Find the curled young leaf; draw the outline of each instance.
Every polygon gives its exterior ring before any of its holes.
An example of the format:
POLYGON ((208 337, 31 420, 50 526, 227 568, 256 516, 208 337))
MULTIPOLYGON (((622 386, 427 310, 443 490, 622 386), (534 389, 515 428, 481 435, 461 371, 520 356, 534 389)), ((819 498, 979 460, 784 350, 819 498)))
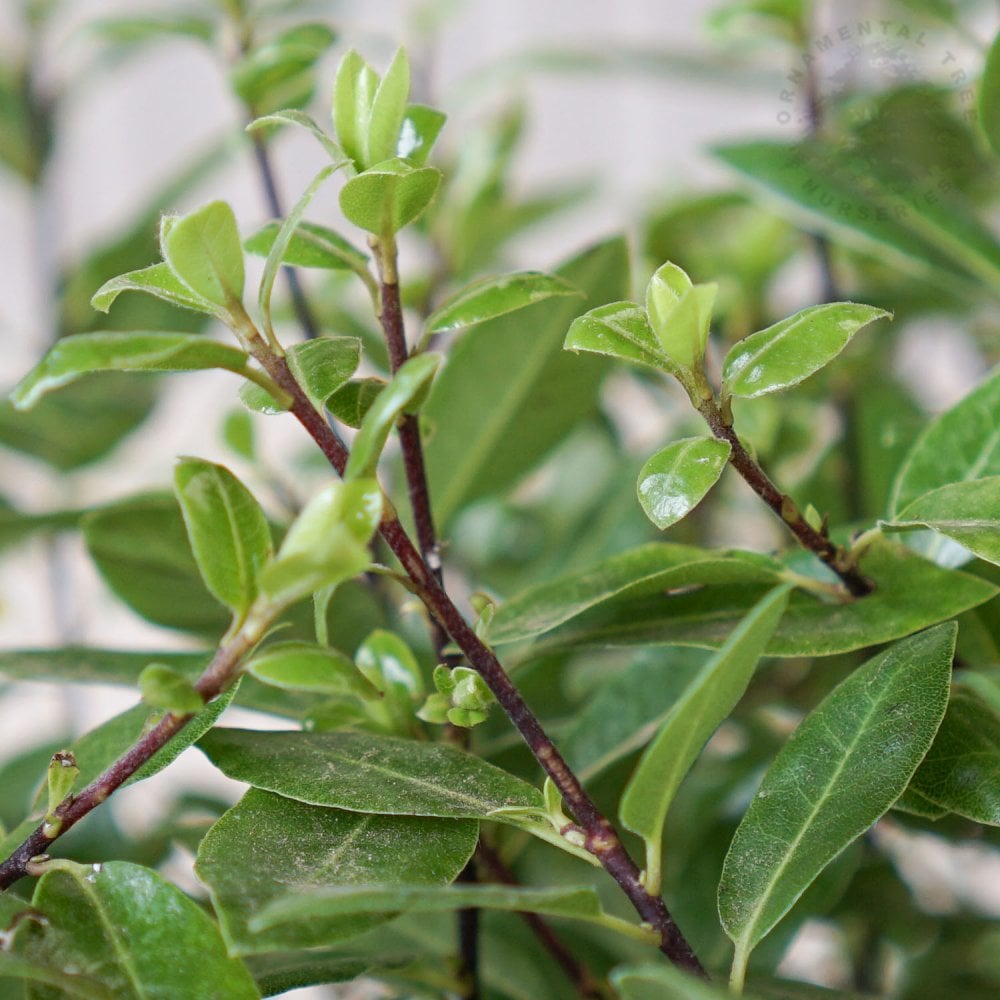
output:
POLYGON ((683 368, 694 368, 700 366, 704 354, 718 285, 693 285, 687 274, 678 266, 668 262, 655 272, 647 287, 646 302, 649 323, 666 355, 683 368))

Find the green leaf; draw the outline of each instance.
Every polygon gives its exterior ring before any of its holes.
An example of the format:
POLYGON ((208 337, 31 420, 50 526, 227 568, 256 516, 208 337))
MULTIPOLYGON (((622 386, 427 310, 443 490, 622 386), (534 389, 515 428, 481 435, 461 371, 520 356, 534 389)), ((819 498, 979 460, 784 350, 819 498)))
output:
MULTIPOLYGON (((420 416, 432 431, 426 446, 427 470, 438 523, 444 527, 462 505, 474 499, 506 491, 525 475, 578 424, 597 410, 598 387, 609 367, 600 361, 574 358, 560 351, 565 331, 582 306, 575 297, 557 297, 530 307, 527 311, 492 320, 469 331, 453 347, 420 416)), ((622 239, 613 239, 591 248, 558 269, 557 274, 587 296, 587 307, 623 297, 629 282, 627 247, 622 239)))
POLYGON ((359 647, 355 655, 357 669, 383 698, 381 705, 393 728, 404 733, 411 728, 417 704, 424 695, 424 682, 420 666, 410 648, 395 633, 379 628, 369 635, 359 647))
POLYGON ((174 469, 175 491, 184 519, 192 550, 206 586, 216 598, 242 619, 257 595, 257 577, 272 553, 271 533, 263 510, 248 489, 226 467, 195 458, 180 459, 174 469))
MULTIPOLYGON (((796 590, 765 654, 780 657, 834 655, 893 640, 953 617, 996 596, 998 589, 981 578, 953 570, 945 570, 904 547, 884 541, 873 545, 866 553, 862 567, 879 585, 868 598, 832 606, 805 592, 796 590)), ((715 586, 691 592, 595 601, 590 610, 569 621, 533 650, 536 657, 567 649, 657 645, 689 645, 717 649, 756 601, 764 596, 764 587, 744 584, 715 586)), ((502 641, 516 637, 505 630, 502 641)))
POLYGON ((335 131, 341 147, 359 172, 371 164, 367 159, 369 125, 372 105, 379 82, 379 77, 358 52, 351 48, 343 57, 338 67, 333 90, 333 119, 335 131))
POLYGON ((253 463, 257 461, 257 454, 255 434, 252 419, 249 414, 242 410, 233 410, 225 415, 222 427, 222 437, 227 447, 236 455, 246 461, 253 463))
POLYGON ((637 493, 641 506, 651 521, 662 530, 682 519, 699 504, 719 479, 728 460, 731 449, 730 444, 712 437, 692 437, 674 442, 653 455, 642 467, 637 482, 637 493))
POLYGON ((985 62, 979 88, 978 105, 978 119, 984 135, 995 153, 1000 156, 1000 32, 994 38, 985 62))
POLYGON ((953 483, 938 488, 911 502, 891 521, 881 521, 879 526, 891 530, 901 530, 926 527, 955 540, 979 557, 995 564, 1000 564, 1000 474, 980 479, 953 483))
POLYGON ((422 354, 410 358, 400 367, 392 379, 373 401, 352 444, 351 452, 344 474, 345 480, 374 476, 380 456, 394 424, 402 413, 409 411, 423 399, 441 361, 440 354, 422 354))
POLYGON ((341 209, 348 220, 360 228, 382 239, 390 237, 418 218, 433 200, 441 180, 441 172, 431 167, 415 167, 405 160, 397 158, 379 162, 347 182, 341 190, 339 198, 341 209))
POLYGON ((792 213, 862 251, 892 260, 925 278, 931 277, 944 287, 953 287, 955 280, 975 279, 994 289, 1000 286, 1000 249, 993 233, 974 217, 964 201, 945 196, 923 178, 906 177, 890 159, 880 163, 876 157, 850 149, 848 144, 810 140, 795 145, 763 141, 715 148, 716 155, 772 194, 791 204, 792 213))
POLYGON ((604 914, 596 891, 590 887, 541 889, 488 885, 462 885, 426 886, 404 885, 355 885, 318 890, 301 895, 285 897, 266 907, 261 914, 251 920, 250 928, 264 931, 284 923, 393 910, 412 912, 437 912, 471 908, 530 913, 581 920, 605 927, 625 928, 626 932, 641 938, 644 933, 640 928, 604 914))
POLYGON ((141 616, 159 625, 209 635, 215 638, 223 633, 229 624, 229 617, 216 602, 204 585, 197 565, 193 558, 183 518, 174 497, 148 496, 128 499, 87 514, 81 524, 88 551, 101 575, 114 593, 141 616))
POLYGON ((410 85, 410 68, 404 48, 398 48, 373 97, 367 133, 366 154, 366 167, 397 156, 397 146, 407 107, 410 85))
POLYGON ((0 551, 6 548, 20 543, 37 533, 68 531, 77 528, 85 510, 57 510, 44 513, 29 513, 18 510, 0 497, 0 551))
POLYGON ((900 795, 929 748, 946 710, 957 627, 948 623, 902 640, 863 665, 840 684, 800 725, 769 768, 734 837, 725 861, 719 888, 719 910, 724 929, 735 944, 734 978, 738 983, 751 949, 769 932, 828 863, 881 816, 900 795))
POLYGON ((385 380, 376 376, 348 381, 331 395, 326 401, 326 406, 337 419, 348 426, 356 429, 360 427, 376 399, 387 384, 385 380))
POLYGON ((273 952, 247 956, 245 961, 264 997, 280 996, 288 991, 309 986, 348 982, 358 978, 378 964, 384 967, 390 962, 378 963, 371 959, 346 956, 335 947, 331 949, 315 949, 273 952))
POLYGON ((656 336, 664 353, 683 368, 693 368, 701 365, 710 328, 717 284, 694 286, 687 274, 674 263, 666 263, 655 272, 647 286, 646 303, 649 324, 656 336))
MULTIPOLYGON (((334 231, 326 227, 301 220, 294 228, 282 256, 281 262, 290 266, 339 270, 360 270, 367 267, 368 256, 334 231)), ((245 250, 261 256, 267 256, 273 246, 281 225, 277 220, 266 224, 244 242, 245 250)))
POLYGON ((772 586, 780 581, 781 564, 767 556, 739 550, 713 550, 667 543, 650 543, 612 556, 581 572, 577 572, 534 586, 503 603, 495 614, 489 630, 489 641, 495 644, 525 640, 547 632, 589 610, 616 599, 639 598, 697 584, 759 584, 772 586))
POLYGON ((91 304, 94 309, 107 313, 114 302, 122 292, 133 291, 146 293, 177 306, 221 318, 223 314, 214 304, 194 293, 177 277, 167 264, 162 262, 142 269, 120 275, 105 282, 91 298, 91 304))
POLYGON ((425 164, 436 140, 445 123, 447 115, 438 110, 421 104, 410 104, 406 108, 394 155, 407 160, 418 167, 425 164))
POLYGON ((135 686, 143 668, 152 661, 166 664, 190 677, 197 677, 210 658, 211 651, 180 653, 165 651, 152 651, 148 652, 113 650, 79 646, 68 646, 59 648, 19 649, 0 651, 0 675, 13 679, 30 679, 40 681, 67 681, 75 683, 93 683, 135 686))
POLYGON ((44 395, 89 373, 104 371, 126 371, 171 372, 221 368, 246 375, 249 358, 244 352, 234 347, 191 334, 154 332, 114 333, 81 334, 63 338, 57 341, 37 366, 16 386, 10 397, 18 410, 30 409, 44 395))
POLYGON ((188 678, 166 665, 154 662, 145 667, 139 677, 138 682, 144 704, 150 707, 181 715, 197 713, 203 706, 203 699, 188 678))
POLYGON ((733 632, 721 648, 706 664, 674 706, 656 736, 645 751, 622 796, 619 812, 624 827, 644 838, 646 846, 646 885, 650 892, 659 892, 663 829, 668 811, 680 784, 709 738, 734 709, 751 681, 756 665, 787 606, 788 586, 776 589, 757 605, 733 632))
POLYGON ((282 109, 254 119, 246 128, 247 131, 291 124, 305 129, 311 133, 323 147, 333 162, 340 162, 346 154, 337 143, 321 129, 315 121, 307 114, 297 109, 282 109))
POLYGON ((251 932, 249 922, 269 904, 285 896, 333 886, 382 882, 435 885, 450 882, 460 873, 476 846, 479 825, 473 820, 447 820, 409 816, 377 816, 312 806, 253 788, 209 832, 200 845, 196 873, 209 888, 230 953, 238 955, 317 947, 361 932, 389 918, 391 914, 342 917, 288 924, 267 931, 251 932))
POLYGON ((421 742, 359 732, 263 732, 235 729, 215 729, 198 745, 227 776, 302 802, 362 813, 479 819, 489 818, 496 810, 513 807, 542 811, 542 795, 530 784, 450 744, 421 742))
POLYGON ((31 904, 44 915, 44 923, 30 921, 17 938, 18 949, 29 961, 61 971, 71 968, 83 969, 110 992, 95 994, 136 1000, 173 995, 195 998, 222 997, 248 1000, 261 996, 244 964, 228 956, 216 924, 201 907, 153 871, 131 863, 115 861, 101 865, 82 865, 61 861, 39 880, 31 904), (169 949, 163 946, 166 928, 169 934, 169 949))
POLYGON ((1000 369, 997 369, 980 385, 952 408, 939 416, 921 433, 899 470, 890 503, 890 516, 894 518, 912 502, 941 486, 1000 475, 1000 369))
POLYGON ((695 977, 668 963, 667 962, 619 966, 611 971, 609 978, 623 1000, 726 1000, 732 996, 725 989, 695 977))
POLYGON ((663 351, 662 346, 649 324, 646 312, 642 307, 630 302, 614 302, 591 310, 574 320, 566 336, 564 348, 576 352, 583 351, 605 355, 632 363, 640 363, 661 371, 676 372, 676 365, 663 351))
POLYGON ((348 694, 369 697, 375 696, 375 689, 365 681, 350 658, 334 649, 298 641, 270 644, 254 654, 246 665, 245 671, 261 681, 275 687, 334 695, 348 694))
POLYGON ((111 989, 96 979, 76 973, 66 973, 60 968, 46 963, 33 961, 8 952, 0 952, 0 985, 6 979, 11 978, 46 986, 58 991, 58 995, 63 997, 80 998, 84 1000, 114 1000, 115 994, 111 989))
POLYGON ((382 517, 382 492, 372 479, 358 479, 353 481, 333 483, 312 499, 291 525, 274 560, 265 567, 258 579, 260 591, 277 604, 286 604, 326 587, 341 583, 364 571, 372 562, 368 544, 382 517))
POLYGON ((825 304, 809 307, 740 341, 729 350, 723 365, 724 387, 730 394, 749 398, 779 391, 799 383, 822 368, 841 352, 856 332, 872 322, 892 315, 884 310, 865 305, 845 302, 825 304))
POLYGON ((471 284, 451 297, 427 318, 424 328, 425 335, 465 328, 521 309, 554 296, 568 296, 581 294, 563 279, 539 272, 525 271, 494 277, 483 278, 471 284))
POLYGON ((162 230, 161 242, 164 259, 181 281, 197 295, 225 309, 241 304, 244 287, 244 267, 242 246, 235 217, 230 206, 225 201, 214 201, 187 215, 176 219, 162 230))
POLYGON ((945 717, 930 749, 912 779, 909 789, 935 805, 976 822, 996 826, 1000 825, 1000 715, 973 690, 958 684, 952 694, 945 717))
POLYGON ((108 17, 90 21, 85 27, 113 45, 132 48, 145 43, 158 41, 174 36, 208 42, 212 41, 215 31, 215 24, 212 19, 197 17, 184 13, 172 14, 166 11, 155 16, 148 17, 134 16, 108 17))

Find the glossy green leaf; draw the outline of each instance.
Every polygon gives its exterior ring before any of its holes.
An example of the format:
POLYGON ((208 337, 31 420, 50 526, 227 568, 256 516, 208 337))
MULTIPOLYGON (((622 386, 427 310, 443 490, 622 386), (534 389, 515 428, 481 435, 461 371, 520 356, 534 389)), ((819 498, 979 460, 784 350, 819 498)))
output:
POLYGON ((527 271, 480 279, 451 297, 429 316, 424 327, 425 335, 465 328, 521 309, 554 296, 580 295, 581 294, 562 278, 538 272, 527 271))
POLYGON ((407 56, 404 48, 399 48, 379 84, 373 98, 367 132, 366 155, 366 167, 397 156, 397 146, 406 111, 410 85, 410 70, 407 56))
POLYGON ((409 104, 406 109, 400 130, 394 155, 405 159, 419 167, 425 164, 436 140, 446 121, 446 115, 437 109, 419 104, 409 104))
POLYGON ((979 557, 995 564, 1000 564, 1000 474, 981 479, 958 482, 942 486, 912 501, 891 522, 880 522, 883 528, 891 530, 926 527, 955 540, 979 557))
POLYGON ((376 399, 387 384, 385 380, 377 377, 350 380, 331 395, 326 401, 327 408, 337 419, 348 426, 356 429, 360 427, 376 399))
POLYGON ((94 309, 107 313, 118 296, 124 292, 133 291, 145 293, 183 308, 219 317, 222 313, 214 304, 194 293, 179 279, 166 263, 161 262, 142 269, 122 274, 104 283, 92 297, 91 304, 94 309))
POLYGON ((646 306, 649 324, 656 336, 664 353, 673 361, 686 369, 700 366, 705 350, 718 285, 693 285, 687 274, 674 263, 666 263, 656 270, 647 287, 646 306))
POLYGON ((642 307, 630 302, 614 302, 591 310, 574 320, 566 336, 564 348, 576 352, 583 351, 606 355, 617 359, 644 365, 673 373, 676 369, 675 363, 664 353, 662 346, 649 324, 646 312, 642 307))
POLYGON ((933 802, 914 789, 912 782, 892 806, 894 810, 935 821, 944 817, 948 814, 948 809, 933 802))
POLYGON ((113 592, 142 617, 164 626, 208 635, 215 639, 228 627, 231 618, 217 603, 206 588, 192 554, 183 518, 174 497, 149 496, 128 499, 87 514, 80 523, 88 551, 101 575, 113 592))
POLYGON ((528 783, 450 744, 406 740, 360 732, 260 732, 236 729, 215 729, 198 745, 227 776, 302 802, 362 813, 480 819, 504 808, 543 809, 541 793, 528 783))
POLYGON ((637 493, 641 506, 651 521, 662 530, 682 519, 699 504, 719 479, 728 460, 731 449, 729 443, 710 437, 696 437, 682 439, 672 443, 655 454, 642 466, 637 483, 637 493))
POLYGON ((840 684, 800 725, 769 768, 734 837, 725 861, 719 888, 719 910, 724 929, 736 945, 735 971, 745 967, 747 956, 834 857, 876 821, 900 795, 929 748, 947 707, 956 625, 946 624, 900 641, 865 664, 840 684))
POLYGON ((355 655, 357 670, 382 697, 381 708, 394 729, 404 733, 411 728, 417 705, 424 695, 424 680, 419 664, 407 644, 394 633, 380 628, 369 635, 359 647, 355 655))
POLYGON ((609 367, 599 359, 574 358, 560 350, 568 325, 581 308, 620 298, 626 294, 629 280, 627 247, 622 239, 612 239, 589 249, 559 268, 556 273, 588 297, 584 303, 574 297, 557 297, 529 307, 526 311, 489 321, 465 333, 451 350, 420 417, 430 429, 425 450, 428 476, 438 523, 444 527, 462 505, 480 497, 501 493, 514 485, 586 417, 596 412, 599 386, 609 367))
POLYGON ((768 556, 740 550, 709 550, 692 546, 663 543, 650 543, 612 556, 583 571, 570 574, 535 586, 503 603, 497 611, 490 626, 489 640, 497 644, 524 640, 547 632, 589 610, 616 599, 639 598, 697 584, 749 584, 774 585, 780 581, 782 565, 768 556))
POLYGON ((273 903, 251 921, 250 928, 265 930, 285 923, 391 910, 411 912, 446 912, 469 908, 519 912, 574 919, 623 930, 640 939, 644 933, 639 927, 609 916, 603 912, 598 896, 592 888, 563 888, 547 889, 512 887, 497 885, 457 885, 435 886, 405 885, 353 885, 320 890, 297 896, 288 896, 273 903))
POLYGON ((992 289, 1000 288, 1000 249, 994 235, 974 216, 964 202, 925 182, 904 176, 888 159, 880 162, 876 157, 850 149, 849 144, 808 140, 795 145, 765 141, 718 147, 715 152, 722 160, 789 205, 794 216, 863 251, 876 254, 951 288, 956 279, 981 281, 992 289))
POLYGON ((1000 32, 995 37, 986 58, 979 87, 978 104, 978 119, 984 135, 995 153, 1000 156, 1000 32))
POLYGON ((372 105, 379 82, 378 76, 357 51, 351 49, 343 57, 338 67, 333 90, 333 121, 339 143, 345 154, 350 157, 359 172, 371 164, 367 159, 368 145, 368 134, 372 105))
POLYGON ((381 455, 394 424, 402 413, 411 411, 424 397, 441 361, 440 354, 423 354, 409 358, 398 370, 392 379, 373 401, 352 444, 350 456, 344 474, 345 480, 374 475, 381 455))
POLYGON ((434 885, 448 883, 458 875, 476 847, 479 825, 473 820, 448 820, 410 816, 379 816, 312 806, 253 788, 209 832, 199 848, 196 872, 209 888, 230 953, 239 955, 317 947, 357 934, 390 917, 392 913, 305 921, 253 933, 248 923, 269 904, 286 896, 334 886, 380 882, 434 885))
POLYGON ((16 408, 23 410, 33 407, 42 396, 89 373, 104 371, 128 371, 171 372, 221 368, 245 375, 249 359, 245 353, 237 348, 196 335, 179 333, 146 332, 114 333, 81 334, 63 338, 57 341, 41 361, 13 390, 11 398, 16 408))
MULTIPOLYGON (((359 270, 367 267, 368 256, 334 231, 318 224, 301 221, 294 228, 282 256, 282 263, 293 266, 334 270, 359 270)), ((269 222, 245 241, 245 250, 261 256, 266 256, 270 253, 281 226, 280 222, 269 222)))
POLYGON ((164 664, 153 662, 143 669, 139 677, 138 682, 143 702, 147 706, 180 715, 197 713, 203 706, 203 700, 191 681, 181 673, 164 664))
POLYGON ((258 580, 260 591, 276 604, 288 604, 321 588, 336 585, 361 573, 371 564, 368 544, 382 517, 382 495, 377 483, 370 479, 358 479, 353 481, 333 483, 312 499, 291 525, 274 560, 263 569, 258 580))
POLYGON ((206 586, 216 598, 240 617, 244 616, 257 595, 257 577, 272 553, 271 533, 263 510, 248 489, 225 467, 196 458, 185 458, 176 463, 174 475, 175 491, 184 519, 191 547, 206 586))
POLYGON ((1000 825, 1000 715, 972 689, 960 685, 955 687, 943 721, 932 746, 911 780, 910 789, 935 805, 976 822, 996 826, 1000 825))
POLYGON ((1000 368, 961 401, 930 423, 917 439, 898 473, 890 503, 890 514, 893 518, 914 501, 939 487, 954 483, 1000 475, 1000 368))
MULTIPOLYGON (((795 591, 765 655, 783 657, 832 655, 890 641, 948 619, 997 595, 997 588, 982 578, 939 567, 904 547, 886 541, 872 546, 864 557, 862 568, 878 583, 875 593, 863 599, 833 606, 803 591, 795 591)), ((725 584, 696 591, 595 601, 590 610, 567 622, 534 650, 539 655, 569 649, 659 645, 689 645, 717 649, 764 592, 764 586, 725 584)), ((516 637, 504 632, 504 640, 516 637)))
POLYGON ((334 695, 348 694, 372 697, 376 690, 367 683, 349 658, 334 649, 298 641, 270 644, 252 655, 245 668, 248 673, 265 683, 276 687, 334 695))
POLYGON ((340 206, 346 218, 356 226, 380 238, 390 237, 418 218, 433 200, 441 180, 441 172, 431 167, 415 167, 405 160, 396 158, 379 162, 347 182, 340 191, 340 206))
POLYGON ((646 846, 647 885, 653 892, 659 887, 663 829, 668 811, 679 786, 709 738, 733 710, 748 687, 757 664, 787 605, 788 590, 787 586, 774 590, 745 618, 687 688, 644 753, 623 794, 619 808, 619 815, 624 826, 644 839, 646 846))
POLYGON ((856 332, 876 320, 891 316, 886 311, 870 306, 844 302, 825 304, 809 307, 740 341, 729 350, 723 365, 724 386, 733 396, 755 397, 784 389, 797 384, 822 368, 841 352, 856 332))
POLYGON ((9 978, 53 988, 59 997, 81 998, 85 1000, 114 1000, 116 994, 107 986, 98 980, 82 974, 65 972, 57 966, 44 961, 34 961, 6 951, 0 953, 0 985, 9 978))
POLYGON ((295 108, 278 110, 254 119, 247 127, 247 131, 291 124, 305 129, 313 135, 325 150, 333 162, 340 162, 346 154, 337 143, 321 129, 314 119, 304 112, 295 108))
POLYGON ((187 215, 178 218, 161 230, 162 251, 166 262, 183 283, 197 295, 223 308, 228 308, 242 301, 245 280, 242 244, 234 214, 230 206, 225 201, 214 201, 187 215))
POLYGON ((152 870, 127 862, 115 861, 101 865, 80 865, 60 860, 55 869, 41 876, 31 904, 45 915, 44 923, 29 922, 17 938, 18 951, 28 960, 63 971, 73 968, 85 971, 109 991, 106 995, 134 1000, 182 996, 204 1000, 215 997, 249 1000, 261 996, 244 964, 228 956, 217 926, 202 908, 152 870), (169 927, 169 948, 163 947, 164 929, 169 927))

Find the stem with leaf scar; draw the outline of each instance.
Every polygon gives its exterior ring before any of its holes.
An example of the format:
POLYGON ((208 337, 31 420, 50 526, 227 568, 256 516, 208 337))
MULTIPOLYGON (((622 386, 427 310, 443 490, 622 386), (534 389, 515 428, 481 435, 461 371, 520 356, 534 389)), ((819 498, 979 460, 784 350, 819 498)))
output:
POLYGON ((859 571, 856 564, 857 554, 833 543, 824 530, 817 530, 810 525, 792 499, 778 489, 741 443, 731 423, 713 397, 704 400, 698 408, 715 437, 731 446, 729 462, 754 491, 782 521, 802 545, 816 555, 839 577, 850 594, 855 597, 862 597, 874 591, 875 585, 859 571))
MULTIPOLYGON (((660 950, 677 965, 704 976, 704 970, 661 898, 646 891, 640 871, 607 818, 598 809, 518 691, 491 649, 480 639, 462 615, 419 552, 389 504, 378 529, 410 579, 415 593, 481 676, 557 789, 583 831, 586 847, 623 890, 642 919, 660 935, 660 950)), ((258 338, 253 342, 254 355, 277 385, 292 398, 291 410, 339 474, 344 472, 349 454, 346 446, 313 405, 292 374, 284 358, 279 358, 258 338)))

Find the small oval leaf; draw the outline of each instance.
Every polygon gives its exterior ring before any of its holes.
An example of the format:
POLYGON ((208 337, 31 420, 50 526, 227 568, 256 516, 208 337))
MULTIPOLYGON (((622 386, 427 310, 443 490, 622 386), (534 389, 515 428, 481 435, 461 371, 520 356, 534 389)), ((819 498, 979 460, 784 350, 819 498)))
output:
POLYGON ((650 326, 644 309, 632 302, 614 302, 592 310, 574 320, 566 336, 564 349, 602 354, 633 363, 638 363, 673 374, 677 367, 664 353, 660 343, 650 326))
POLYGON ((856 332, 874 321, 892 316, 884 310, 867 305, 845 302, 818 305, 807 308, 736 343, 729 351, 723 364, 724 386, 731 395, 750 398, 781 390, 799 383, 822 368, 841 352, 856 332))
POLYGON ((414 167, 405 160, 397 158, 381 162, 348 181, 340 191, 340 205, 344 214, 354 225, 381 238, 391 236, 418 218, 434 198, 441 180, 441 173, 433 167, 414 167))
POLYGON ((117 297, 123 292, 134 291, 146 293, 183 308, 215 316, 222 315, 214 304, 193 293, 174 273, 166 263, 161 262, 142 269, 125 273, 105 282, 91 298, 91 307, 106 314, 117 297))
POLYGON ((394 155, 407 160, 418 167, 424 165, 439 134, 445 123, 447 115, 437 109, 418 104, 410 104, 406 110, 398 138, 394 155))
POLYGON ((162 230, 162 249, 165 261, 184 284, 197 295, 223 308, 242 301, 244 286, 244 266, 242 245, 235 216, 230 206, 225 201, 214 201, 187 215, 176 219, 162 230))
POLYGON ((369 697, 376 696, 375 688, 366 682, 350 658, 334 649, 303 642, 293 641, 268 645, 253 655, 246 665, 246 671, 264 683, 275 687, 334 695, 348 694, 369 697))
POLYGON ((729 457, 731 446, 727 443, 711 437, 693 437, 674 442, 651 457, 641 469, 637 483, 637 493, 643 509, 652 522, 660 529, 664 529, 682 519, 700 502, 719 479, 729 457))

